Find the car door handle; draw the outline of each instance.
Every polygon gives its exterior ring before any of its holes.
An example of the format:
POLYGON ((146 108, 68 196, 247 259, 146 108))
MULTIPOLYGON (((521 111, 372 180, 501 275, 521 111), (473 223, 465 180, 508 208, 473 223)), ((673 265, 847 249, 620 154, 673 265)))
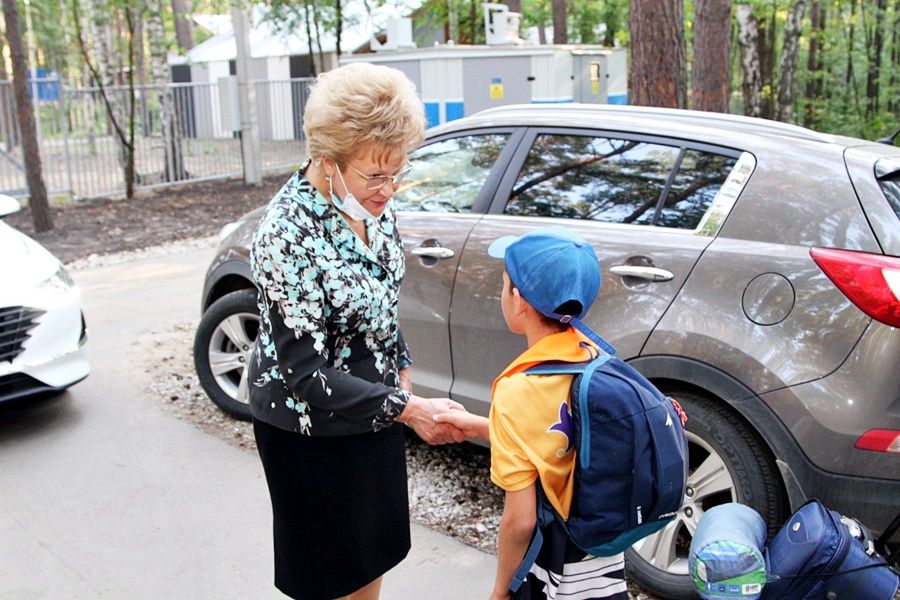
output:
POLYGON ((422 246, 412 249, 411 253, 414 255, 441 259, 452 258, 456 254, 452 249, 439 246, 429 246, 427 247, 422 246))
POLYGON ((634 277, 655 282, 662 282, 674 279, 674 274, 666 270, 654 267, 630 265, 618 265, 610 268, 611 273, 624 277, 634 277))

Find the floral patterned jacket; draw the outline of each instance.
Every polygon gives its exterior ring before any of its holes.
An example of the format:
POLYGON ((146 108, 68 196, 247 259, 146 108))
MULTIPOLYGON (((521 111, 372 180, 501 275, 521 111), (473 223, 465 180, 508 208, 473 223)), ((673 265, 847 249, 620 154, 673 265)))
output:
POLYGON ((352 231, 345 220, 305 178, 301 168, 272 199, 254 233, 250 253, 252 275, 259 292, 260 329, 249 366, 249 404, 254 417, 282 429, 317 436, 347 435, 375 431, 391 425, 404 408, 409 395, 399 389, 399 370, 411 362, 398 328, 398 294, 406 265, 391 203, 380 219, 367 220, 368 246, 352 231))

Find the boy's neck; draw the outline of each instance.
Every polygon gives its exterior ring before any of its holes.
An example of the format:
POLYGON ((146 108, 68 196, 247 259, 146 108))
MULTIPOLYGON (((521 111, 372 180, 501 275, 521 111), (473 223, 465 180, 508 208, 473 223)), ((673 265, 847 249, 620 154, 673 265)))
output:
POLYGON ((541 320, 537 320, 536 322, 527 323, 523 330, 526 337, 528 347, 530 348, 546 337, 562 332, 560 330, 554 327, 548 326, 541 320))

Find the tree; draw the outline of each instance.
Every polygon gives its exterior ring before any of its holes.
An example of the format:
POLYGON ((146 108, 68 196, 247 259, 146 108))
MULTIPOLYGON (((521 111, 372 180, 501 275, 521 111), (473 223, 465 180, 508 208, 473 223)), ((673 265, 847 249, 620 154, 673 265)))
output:
POLYGON ((730 0, 696 0, 695 9, 693 47, 691 105, 692 109, 727 113, 729 104, 729 79, 731 28, 731 15, 730 0))
POLYGON ((631 104, 680 108, 686 108, 685 54, 682 0, 631 0, 629 21, 631 34, 631 66, 629 74, 629 99, 631 104))
POLYGON ((878 0, 875 4, 875 18, 871 26, 872 34, 869 33, 870 28, 866 27, 867 39, 867 54, 869 68, 867 72, 866 89, 866 117, 873 117, 879 110, 880 80, 882 61, 882 54, 884 47, 884 28, 887 20, 885 16, 887 8, 887 0, 878 0))
POLYGON ((814 100, 819 98, 823 91, 823 49, 821 44, 825 35, 826 9, 822 4, 821 0, 813 0, 811 7, 811 13, 810 17, 811 25, 809 40, 809 49, 807 59, 807 79, 805 91, 806 101, 804 105, 804 124, 809 127, 815 127, 818 122, 814 100))
POLYGON ((552 0, 553 36, 553 44, 568 44, 566 16, 566 0, 552 0))
POLYGON ((42 173, 40 150, 38 144, 32 102, 28 88, 27 63, 20 30, 18 9, 16 0, 3 0, 3 10, 6 26, 7 40, 12 61, 14 93, 17 113, 22 139, 23 160, 25 164, 26 178, 29 190, 29 203, 35 230, 39 233, 51 230, 54 227, 42 173))
MULTIPOLYGON (((78 0, 72 0, 73 8, 73 15, 79 46, 84 64, 99 89, 99 93, 103 101, 118 150, 117 154, 123 173, 126 197, 131 198, 134 194, 134 186, 136 181, 134 140, 135 132, 134 50, 135 28, 133 0, 124 0, 123 9, 128 30, 127 43, 127 52, 128 66, 127 70, 128 86, 127 94, 128 106, 127 125, 122 124, 125 119, 121 114, 118 101, 111 87, 113 82, 109 65, 108 46, 103 42, 105 29, 102 18, 98 18, 96 11, 90 21, 95 24, 95 42, 99 37, 101 41, 98 51, 100 58, 100 69, 93 64, 82 31, 78 0), (101 74, 103 67, 108 71, 106 77, 101 74)), ((92 0, 100 5, 106 6, 105 0, 92 0)))
POLYGON ((758 39, 759 33, 757 20, 748 4, 739 4, 736 9, 739 34, 740 60, 742 79, 742 91, 744 103, 744 115, 758 117, 762 115, 761 78, 758 39))
POLYGON ((189 10, 189 5, 187 0, 171 0, 171 7, 175 24, 176 40, 179 48, 183 53, 190 49, 194 46, 193 37, 192 23, 188 14, 189 10))
POLYGON ((798 58, 798 48, 803 18, 806 7, 806 0, 793 0, 785 26, 784 37, 779 68, 780 77, 778 86, 777 101, 774 117, 778 121, 791 122, 793 114, 793 104, 795 93, 795 74, 798 58))
POLYGON ((174 94, 170 86, 171 78, 167 60, 167 49, 163 16, 163 0, 149 0, 148 6, 149 14, 147 26, 151 57, 151 65, 154 83, 158 86, 157 95, 160 108, 160 126, 163 145, 163 181, 177 181, 187 178, 181 147, 181 143, 175 111, 174 94))

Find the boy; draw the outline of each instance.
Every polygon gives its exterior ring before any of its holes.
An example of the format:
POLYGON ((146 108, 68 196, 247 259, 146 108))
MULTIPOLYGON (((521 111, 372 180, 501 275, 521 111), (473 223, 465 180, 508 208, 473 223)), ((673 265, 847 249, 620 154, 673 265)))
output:
POLYGON ((537 526, 537 485, 561 518, 568 519, 573 490, 575 458, 572 425, 568 403, 572 375, 527 375, 522 372, 543 361, 582 362, 596 356, 596 345, 567 323, 573 318, 580 319, 587 313, 599 290, 601 277, 598 260, 590 244, 564 229, 556 227, 534 231, 517 238, 507 237, 496 240, 487 251, 492 257, 505 259, 501 308, 509 331, 526 336, 528 349, 518 357, 494 380, 489 418, 456 410, 435 417, 436 421, 457 425, 469 438, 479 437, 491 443, 491 480, 507 492, 499 530, 497 575, 490 600, 554 598, 577 600, 600 598, 627 600, 623 554, 600 558, 587 555, 571 542, 556 519, 540 529, 545 541, 525 581, 514 593, 509 589, 537 526))

